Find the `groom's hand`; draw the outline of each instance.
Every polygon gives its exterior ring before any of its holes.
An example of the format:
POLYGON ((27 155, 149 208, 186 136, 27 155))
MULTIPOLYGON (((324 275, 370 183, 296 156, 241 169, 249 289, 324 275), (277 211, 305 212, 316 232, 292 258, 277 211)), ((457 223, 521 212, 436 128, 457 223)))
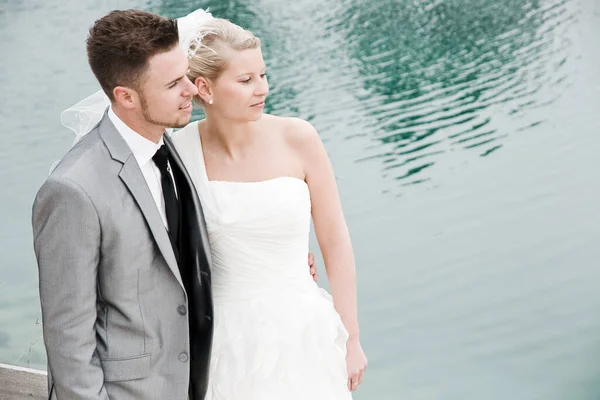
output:
POLYGON ((317 282, 318 282, 318 275, 315 264, 314 255, 313 253, 309 252, 308 255, 308 263, 310 270, 311 275, 314 281, 317 282))

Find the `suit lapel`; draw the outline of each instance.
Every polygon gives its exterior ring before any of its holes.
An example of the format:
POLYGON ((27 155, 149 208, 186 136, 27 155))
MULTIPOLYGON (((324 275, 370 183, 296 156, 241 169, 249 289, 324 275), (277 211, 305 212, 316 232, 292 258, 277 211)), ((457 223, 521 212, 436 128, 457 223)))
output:
POLYGON ((168 234, 156 205, 141 171, 133 155, 124 165, 119 175, 137 202, 140 209, 146 220, 154 238, 169 267, 182 287, 184 287, 180 273, 168 234))
MULTIPOLYGON (((169 150, 173 161, 173 167, 179 169, 184 178, 186 183, 190 190, 190 197, 193 203, 193 207, 197 214, 196 216, 200 231, 200 235, 203 247, 205 250, 205 255, 208 263, 209 269, 212 267, 212 263, 210 251, 210 245, 208 239, 208 234, 205 220, 204 218, 202 206, 197 194, 195 187, 186 169, 184 164, 176 150, 175 146, 169 136, 166 133, 163 138, 165 144, 169 150)), ((183 236, 188 233, 183 232, 183 236)))
POLYGON ((119 177, 124 183, 137 203, 164 258, 168 266, 181 286, 184 287, 173 249, 166 229, 164 225, 158 209, 139 166, 131 151, 106 114, 100 123, 99 131, 100 135, 105 143, 113 159, 122 163, 123 165, 119 173, 119 177))

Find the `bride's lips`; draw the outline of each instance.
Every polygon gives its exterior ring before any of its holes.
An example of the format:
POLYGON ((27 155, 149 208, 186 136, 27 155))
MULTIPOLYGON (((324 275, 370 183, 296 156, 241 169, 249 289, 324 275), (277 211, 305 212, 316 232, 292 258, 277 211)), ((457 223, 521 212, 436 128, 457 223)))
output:
POLYGON ((251 105, 251 107, 259 108, 263 108, 265 104, 264 101, 262 101, 251 105))

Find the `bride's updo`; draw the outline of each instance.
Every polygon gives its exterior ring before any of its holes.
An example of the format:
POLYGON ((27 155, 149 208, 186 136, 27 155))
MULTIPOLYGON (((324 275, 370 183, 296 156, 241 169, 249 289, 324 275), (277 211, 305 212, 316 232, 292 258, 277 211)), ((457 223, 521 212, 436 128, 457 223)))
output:
MULTIPOLYGON (((213 18, 208 21, 204 22, 198 32, 198 40, 192 41, 188 50, 189 58, 189 70, 187 76, 191 82, 195 82, 196 78, 203 77, 208 80, 215 80, 227 65, 228 61, 223 50, 225 48, 237 51, 259 48, 261 45, 260 39, 251 32, 225 19, 217 18, 213 18)), ((198 103, 203 104, 202 100, 196 95, 198 103)))

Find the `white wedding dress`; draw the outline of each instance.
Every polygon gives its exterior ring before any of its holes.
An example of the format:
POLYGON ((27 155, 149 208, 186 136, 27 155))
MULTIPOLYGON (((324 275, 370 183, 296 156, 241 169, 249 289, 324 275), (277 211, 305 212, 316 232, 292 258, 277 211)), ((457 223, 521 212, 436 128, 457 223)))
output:
POLYGON ((214 298, 214 337, 206 400, 350 400, 351 394, 347 387, 347 377, 345 361, 347 333, 328 293, 317 286, 310 275, 307 260, 311 211, 310 194, 305 181, 291 177, 282 177, 260 182, 241 182, 209 181, 207 177, 197 121, 171 135, 175 145, 197 189, 205 214, 212 256, 212 287, 214 298))

